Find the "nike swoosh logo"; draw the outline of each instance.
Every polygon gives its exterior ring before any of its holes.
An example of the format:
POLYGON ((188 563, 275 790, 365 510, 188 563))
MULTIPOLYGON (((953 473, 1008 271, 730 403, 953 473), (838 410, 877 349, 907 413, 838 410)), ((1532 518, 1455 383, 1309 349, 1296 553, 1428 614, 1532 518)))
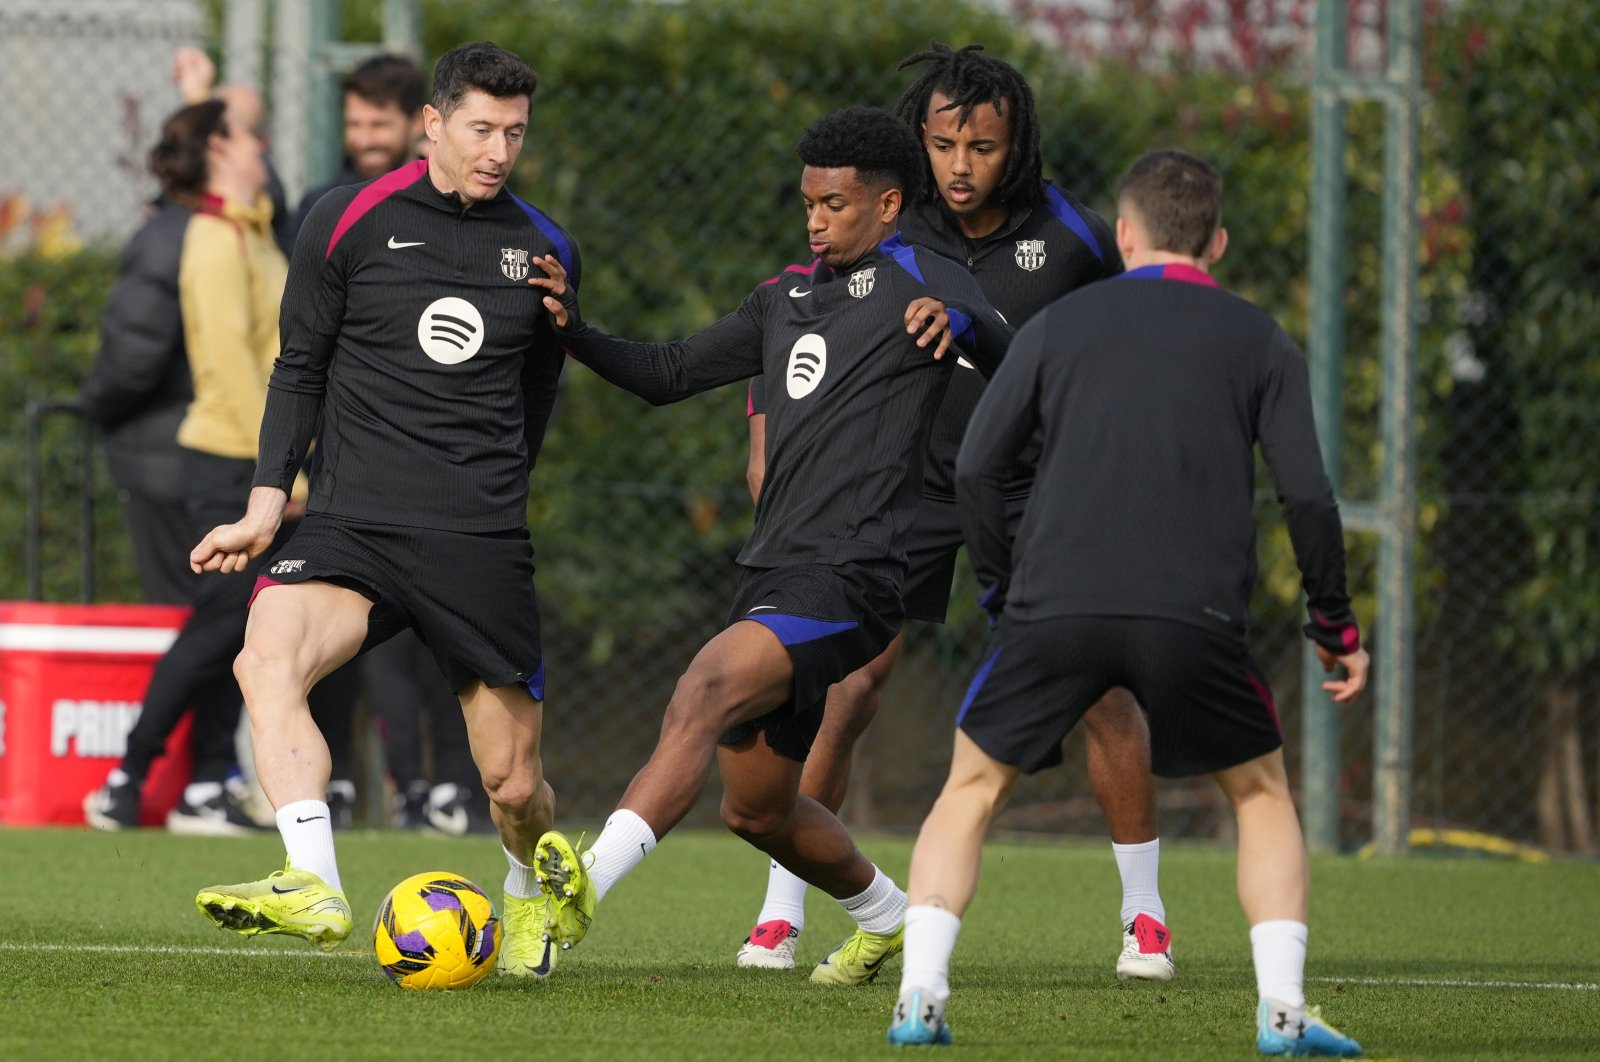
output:
POLYGON ((810 289, 802 290, 795 286, 788 291, 788 296, 798 298, 810 294, 810 289))
POLYGON ((537 977, 547 977, 553 968, 552 955, 553 943, 546 940, 540 963, 532 968, 531 972, 537 977))
POLYGON ((387 245, 389 249, 400 249, 425 245, 425 241, 407 242, 397 242, 396 238, 391 236, 388 241, 387 245))
POLYGON ((760 606, 755 606, 748 611, 752 612, 764 610, 776 610, 776 606, 764 605, 760 606))
POLYGON ((286 889, 282 889, 274 885, 271 888, 274 893, 279 895, 291 893, 299 891, 304 891, 307 887, 302 886, 286 889))
POLYGON ((864 969, 870 972, 875 970, 887 959, 888 955, 886 954, 875 961, 863 964, 864 969))
POLYGON ((326 816, 320 815, 315 816, 305 817, 297 817, 296 822, 300 824, 326 818, 326 816))

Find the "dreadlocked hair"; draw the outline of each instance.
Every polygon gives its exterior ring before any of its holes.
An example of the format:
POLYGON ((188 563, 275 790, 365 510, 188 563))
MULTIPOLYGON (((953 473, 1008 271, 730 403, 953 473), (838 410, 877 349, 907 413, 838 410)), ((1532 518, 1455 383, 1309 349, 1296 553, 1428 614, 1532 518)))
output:
MULTIPOLYGON (((919 78, 902 94, 895 112, 920 140, 935 91, 946 96, 952 101, 944 110, 957 110, 958 129, 966 124, 974 108, 988 102, 1009 121, 1011 141, 1006 167, 995 194, 1000 203, 1036 203, 1044 198, 1040 127, 1032 89, 1018 70, 1002 60, 982 55, 983 45, 975 43, 957 49, 933 39, 930 49, 911 55, 898 64, 897 70, 929 63, 919 78)), ((939 194, 924 153, 927 193, 934 199, 939 194)))

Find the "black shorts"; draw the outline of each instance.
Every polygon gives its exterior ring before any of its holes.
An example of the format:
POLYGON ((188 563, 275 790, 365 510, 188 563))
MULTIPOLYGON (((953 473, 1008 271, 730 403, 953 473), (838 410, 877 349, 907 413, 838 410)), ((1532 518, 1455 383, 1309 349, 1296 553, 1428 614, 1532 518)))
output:
POLYGON ((1209 773, 1254 759, 1283 745, 1277 713, 1265 680, 1242 639, 1175 621, 1155 618, 1071 616, 1025 623, 1003 617, 958 715, 957 724, 987 755, 1030 774, 1062 763, 1061 743, 1085 712, 1113 687, 1128 689, 1148 715, 1153 773, 1167 779, 1209 773))
POLYGON ((728 626, 747 620, 763 624, 776 634, 791 656, 794 672, 792 699, 767 714, 729 729, 722 737, 722 744, 741 744, 762 730, 769 746, 785 757, 804 762, 821 724, 828 687, 875 659, 891 643, 903 620, 895 570, 850 564, 846 565, 794 565, 771 569, 747 569, 728 619, 728 626))
POLYGON ((522 684, 537 700, 544 700, 545 671, 542 656, 538 608, 533 583, 533 553, 526 529, 489 533, 469 533, 361 522, 313 514, 306 517, 290 539, 273 556, 257 580, 256 593, 268 585, 320 580, 353 589, 373 602, 363 652, 410 626, 427 646, 455 692, 481 679, 489 688, 522 684))
MULTIPOLYGON (((902 596, 905 618, 943 624, 946 619, 954 575, 957 552, 964 542, 956 502, 923 497, 919 502, 906 544, 907 570, 902 596)), ((1014 539, 1027 501, 1026 497, 1008 498, 1008 534, 1014 539)))

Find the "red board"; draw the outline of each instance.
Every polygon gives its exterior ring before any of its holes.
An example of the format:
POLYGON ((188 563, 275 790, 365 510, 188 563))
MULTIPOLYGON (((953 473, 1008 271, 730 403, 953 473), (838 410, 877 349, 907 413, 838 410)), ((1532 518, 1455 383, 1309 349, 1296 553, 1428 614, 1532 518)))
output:
MULTIPOLYGON (((136 720, 151 672, 189 614, 185 607, 138 605, 71 605, 0 601, 0 824, 83 824, 82 798, 100 785, 124 753, 126 736, 136 720)), ((140 823, 160 826, 180 796, 190 774, 189 720, 186 715, 146 780, 140 823)))

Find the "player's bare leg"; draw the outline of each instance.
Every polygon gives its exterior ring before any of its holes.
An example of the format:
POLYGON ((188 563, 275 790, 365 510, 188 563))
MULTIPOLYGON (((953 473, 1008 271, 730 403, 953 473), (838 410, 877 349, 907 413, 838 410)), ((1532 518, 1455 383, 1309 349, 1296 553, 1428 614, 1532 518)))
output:
POLYGON ((552 971, 556 952, 546 940, 547 904, 538 885, 533 856, 539 837, 553 825, 554 793, 543 776, 541 759, 542 705, 522 686, 489 687, 479 680, 459 691, 470 748, 490 801, 490 814, 498 829, 508 865, 502 900, 504 934, 496 965, 501 972, 521 976, 546 976, 552 971))
POLYGON ((331 766, 327 745, 311 717, 306 695, 315 683, 354 656, 365 639, 370 601, 352 590, 315 580, 306 583, 265 587, 256 597, 247 622, 244 647, 234 665, 249 717, 257 773, 274 809, 287 856, 285 869, 259 881, 202 889, 196 897, 197 907, 217 925, 248 935, 287 932, 329 949, 350 933, 352 924, 335 859, 331 821, 325 797, 331 766))
POLYGON ((275 809, 300 800, 323 800, 332 768, 327 745, 311 717, 306 695, 316 682, 355 656, 365 638, 371 602, 355 591, 325 582, 311 581, 299 584, 267 586, 257 594, 247 621, 244 646, 233 666, 249 716, 256 774, 275 809))
POLYGON ((509 851, 529 857, 540 836, 554 824, 554 791, 543 776, 541 754, 542 704, 520 686, 489 687, 478 681, 457 693, 465 716, 470 749, 490 801, 491 816, 499 830, 502 843, 509 851))
POLYGON ((816 983, 858 985, 875 979, 885 961, 901 949, 905 894, 857 849, 847 829, 826 806, 799 792, 801 764, 777 752, 757 733, 736 746, 720 746, 717 756, 724 782, 722 817, 730 829, 803 880, 834 897, 857 922, 857 930, 820 962, 810 978, 816 983))
POLYGON ((649 761, 634 777, 591 850, 580 855, 566 837, 552 830, 541 837, 535 856, 542 888, 552 903, 546 932, 564 948, 574 946, 585 934, 594 909, 610 887, 645 858, 657 842, 691 810, 709 775, 720 737, 730 727, 759 717, 789 698, 794 669, 788 652, 771 630, 755 622, 736 622, 703 646, 679 681, 665 713, 657 745, 649 761))
POLYGON ((957 730, 949 778, 919 832, 912 859, 906 926, 905 968, 890 1034, 891 1041, 949 1043, 950 1037, 943 1016, 949 993, 948 969, 963 915, 976 892, 983 841, 994 818, 1007 801, 1021 772, 992 758, 962 731, 957 730))
POLYGON ((1257 1020, 1259 1052, 1271 1054, 1334 1055, 1352 1056, 1361 1054, 1360 1044, 1323 1021, 1318 1008, 1307 1008, 1304 993, 1304 968, 1306 959, 1309 870, 1302 832, 1290 791, 1281 748, 1213 775, 1235 811, 1238 828, 1238 894, 1248 922, 1258 990, 1257 1020))
MULTIPOLYGON (((801 775, 800 792, 836 815, 845 797, 853 762, 853 748, 875 716, 881 702, 881 695, 904 641, 904 628, 874 661, 829 688, 823 722, 801 775)), ((736 964, 745 968, 793 969, 797 940, 804 927, 806 882, 775 859, 769 861, 769 876, 763 904, 753 928, 736 955, 736 964)))
POLYGON ((1150 742, 1146 721, 1133 696, 1124 689, 1111 689, 1084 715, 1091 786, 1108 824, 1123 890, 1121 910, 1122 948, 1115 968, 1119 978, 1166 981, 1176 976, 1165 912, 1159 891, 1159 844, 1151 768, 1150 742))
POLYGON ((830 809, 798 791, 803 765, 774 751, 759 732, 737 746, 719 746, 717 757, 724 783, 721 817, 731 831, 809 883, 842 900, 862 892, 874 879, 874 865, 859 852, 847 830, 830 809))
POLYGON ((1238 825, 1238 896, 1251 925, 1271 920, 1304 921, 1308 910, 1309 872, 1302 832, 1290 791, 1281 748, 1251 761, 1215 773, 1215 778, 1235 812, 1238 825))

